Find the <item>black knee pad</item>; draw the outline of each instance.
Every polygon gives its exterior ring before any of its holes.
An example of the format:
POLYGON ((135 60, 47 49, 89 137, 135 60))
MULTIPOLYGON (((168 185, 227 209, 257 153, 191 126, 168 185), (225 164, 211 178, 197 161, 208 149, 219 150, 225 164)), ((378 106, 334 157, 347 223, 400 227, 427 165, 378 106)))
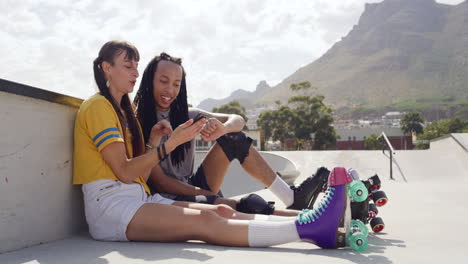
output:
POLYGON ((271 215, 274 211, 274 202, 268 202, 258 195, 256 194, 249 194, 241 199, 237 206, 236 210, 240 212, 252 214, 260 214, 271 215))
POLYGON ((248 156, 249 150, 253 140, 242 132, 236 132, 232 133, 228 133, 217 139, 217 143, 221 146, 229 161, 231 161, 234 159, 238 159, 241 164, 243 163, 244 159, 248 156))

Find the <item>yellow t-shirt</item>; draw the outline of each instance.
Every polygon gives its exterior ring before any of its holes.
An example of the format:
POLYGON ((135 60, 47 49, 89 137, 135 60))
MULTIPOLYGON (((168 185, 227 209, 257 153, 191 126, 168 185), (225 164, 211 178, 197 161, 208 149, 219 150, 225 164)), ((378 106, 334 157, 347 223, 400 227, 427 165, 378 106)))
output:
MULTIPOLYGON (((133 154, 131 135, 130 130, 126 127, 126 138, 124 140, 121 126, 118 117, 111 104, 105 97, 99 94, 95 94, 82 103, 76 117, 74 131, 73 184, 85 184, 97 180, 104 179, 119 180, 103 158, 100 152, 109 144, 115 142, 125 142, 128 152, 129 158, 132 158, 133 154)), ((149 195, 150 190, 142 177, 138 177, 133 181, 141 184, 149 195)), ((143 134, 140 127, 140 135, 143 134)))

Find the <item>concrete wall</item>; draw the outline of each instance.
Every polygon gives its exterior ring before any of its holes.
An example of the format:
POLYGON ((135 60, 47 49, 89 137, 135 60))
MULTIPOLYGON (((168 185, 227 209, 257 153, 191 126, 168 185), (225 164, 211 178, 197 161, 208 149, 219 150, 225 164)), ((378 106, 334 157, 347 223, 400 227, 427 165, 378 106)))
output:
POLYGON ((25 94, 41 94, 48 98, 66 98, 57 94, 0 80, 0 150, 0 253, 54 240, 63 239, 86 229, 83 210, 81 190, 78 186, 72 186, 72 165, 73 129, 75 116, 79 100, 72 98, 66 99, 73 104, 61 103, 61 104, 29 96, 15 94, 7 90, 21 91, 25 94))

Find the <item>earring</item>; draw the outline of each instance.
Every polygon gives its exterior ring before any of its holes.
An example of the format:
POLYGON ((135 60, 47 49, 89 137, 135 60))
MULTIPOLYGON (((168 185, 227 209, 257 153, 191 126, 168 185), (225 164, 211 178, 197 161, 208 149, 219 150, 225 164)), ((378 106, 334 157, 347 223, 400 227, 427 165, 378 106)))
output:
POLYGON ((108 87, 109 89, 110 84, 108 79, 106 82, 106 87, 108 87))

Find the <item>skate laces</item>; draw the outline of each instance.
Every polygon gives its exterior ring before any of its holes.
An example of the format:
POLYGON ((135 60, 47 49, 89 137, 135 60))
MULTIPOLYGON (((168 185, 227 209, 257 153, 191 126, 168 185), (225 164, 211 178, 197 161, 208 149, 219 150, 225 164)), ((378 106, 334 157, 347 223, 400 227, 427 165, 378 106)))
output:
POLYGON ((328 188, 324 196, 320 201, 317 207, 312 210, 306 209, 302 210, 298 215, 298 221, 300 225, 309 223, 314 222, 323 214, 331 203, 332 197, 334 194, 335 187, 328 187, 328 188))

